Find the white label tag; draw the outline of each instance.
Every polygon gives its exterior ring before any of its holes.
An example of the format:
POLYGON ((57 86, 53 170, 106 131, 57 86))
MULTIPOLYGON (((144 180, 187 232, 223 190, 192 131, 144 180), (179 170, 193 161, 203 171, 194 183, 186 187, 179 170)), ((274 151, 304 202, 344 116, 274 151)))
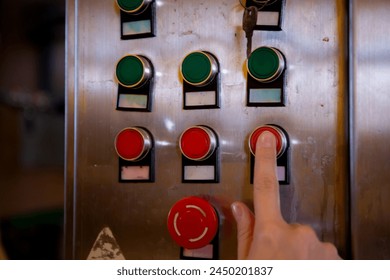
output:
POLYGON ((121 108, 129 108, 146 109, 147 107, 147 97, 146 95, 126 94, 119 94, 118 107, 121 108))
POLYGON ((185 106, 205 106, 216 105, 216 92, 214 91, 207 91, 203 92, 186 92, 186 102, 185 106))
POLYGON ((281 89, 277 88, 265 88, 263 89, 250 89, 249 102, 252 103, 280 103, 282 102, 282 98, 281 89))
POLYGON ((149 175, 150 167, 148 166, 123 166, 121 172, 121 179, 124 180, 148 180, 150 179, 149 175))
POLYGON ((209 259, 213 259, 213 246, 214 245, 210 244, 198 249, 189 249, 183 248, 183 256, 187 257, 198 258, 209 259))
POLYGON ((286 170, 285 166, 277 166, 277 175, 278 181, 284 181, 286 180, 286 176, 285 172, 286 170))
POLYGON ((215 180, 215 166, 185 166, 184 169, 184 179, 187 180, 215 180))
POLYGON ((258 11, 257 24, 258 25, 263 25, 274 26, 278 26, 279 20, 279 12, 272 12, 260 11, 259 13, 258 11))
POLYGON ((125 22, 123 24, 123 35, 132 35, 150 33, 151 31, 151 24, 150 20, 141 20, 143 21, 125 22))

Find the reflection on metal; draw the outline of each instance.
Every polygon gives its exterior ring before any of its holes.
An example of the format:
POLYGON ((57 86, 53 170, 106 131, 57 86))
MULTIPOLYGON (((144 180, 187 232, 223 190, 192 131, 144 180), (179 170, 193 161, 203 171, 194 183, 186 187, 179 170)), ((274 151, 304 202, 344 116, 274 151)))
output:
POLYGON ((390 135, 390 117, 389 113, 390 97, 389 93, 390 83, 389 75, 390 71, 390 57, 388 47, 390 43, 390 37, 386 35, 390 26, 390 2, 386 0, 375 0, 371 1, 359 0, 350 0, 351 10, 351 44, 352 48, 351 63, 352 113, 352 143, 351 148, 352 152, 351 193, 352 257, 358 259, 390 259, 390 147, 389 143, 390 135))
POLYGON ((110 228, 106 227, 105 226, 99 234, 87 258, 89 260, 125 260, 125 259, 116 241, 110 228))
POLYGON ((166 218, 170 208, 176 202, 186 196, 208 197, 218 212, 220 219, 219 257, 223 259, 236 259, 236 226, 230 211, 230 204, 238 199, 252 205, 252 186, 250 182, 250 152, 247 144, 250 133, 260 124, 278 124, 289 132, 291 159, 291 184, 280 187, 282 214, 288 222, 309 224, 314 227, 321 240, 334 242, 343 257, 347 254, 348 181, 347 102, 346 12, 344 0, 317 1, 313 0, 285 1, 283 31, 255 31, 253 37, 253 49, 264 45, 278 48, 286 57, 285 107, 246 107, 246 38, 241 26, 243 10, 238 0, 211 1, 207 0, 180 1, 166 0, 157 9, 157 25, 158 33, 156 37, 122 41, 118 33, 119 11, 112 1, 68 1, 67 68, 67 203, 66 249, 68 258, 82 259, 88 254, 99 230, 108 224, 115 230, 115 237, 127 259, 179 259, 180 250, 170 237, 166 227, 166 218), (129 52, 144 55, 152 60, 156 73, 153 112, 115 111, 116 98, 115 67, 119 58, 129 52), (183 110, 182 81, 178 70, 185 54, 204 49, 214 54, 220 66, 220 109, 183 110), (195 125, 206 125, 218 132, 220 156, 220 182, 212 184, 191 183, 183 184, 179 138, 182 131, 195 125), (128 126, 146 127, 153 135, 155 142, 155 183, 118 183, 118 159, 112 144, 117 132, 128 126))

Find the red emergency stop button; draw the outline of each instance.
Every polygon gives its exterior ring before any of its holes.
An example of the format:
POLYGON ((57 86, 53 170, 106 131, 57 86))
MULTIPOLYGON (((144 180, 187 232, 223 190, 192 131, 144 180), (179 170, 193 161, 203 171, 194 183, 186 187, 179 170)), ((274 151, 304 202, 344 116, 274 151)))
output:
POLYGON ((288 144, 288 142, 286 134, 282 129, 277 126, 273 125, 262 125, 264 126, 257 127, 251 134, 249 138, 249 147, 252 154, 255 155, 256 147, 256 143, 258 138, 263 132, 268 131, 272 133, 276 138, 276 147, 277 157, 279 157, 284 153, 287 148, 288 144))
POLYGON ((211 243, 218 231, 218 217, 216 212, 212 205, 204 199, 198 197, 192 196, 183 199, 177 202, 171 209, 169 213, 167 222, 169 233, 175 242, 182 247, 189 249, 196 249, 201 248, 211 243))
POLYGON ((215 150, 217 146, 217 136, 213 130, 205 126, 194 126, 189 128, 182 133, 180 137, 179 144, 182 154, 189 159, 198 161, 207 159, 212 155, 215 150))
POLYGON ((143 159, 147 155, 150 150, 152 146, 152 137, 148 131, 142 128, 138 127, 130 127, 124 129, 118 133, 115 139, 115 148, 118 156, 125 160, 130 161, 137 161, 143 159))

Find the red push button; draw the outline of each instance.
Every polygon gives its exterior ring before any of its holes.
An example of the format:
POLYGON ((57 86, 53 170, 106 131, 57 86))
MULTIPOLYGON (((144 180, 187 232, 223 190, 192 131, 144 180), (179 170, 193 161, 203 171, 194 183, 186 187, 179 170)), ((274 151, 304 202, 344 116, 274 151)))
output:
POLYGON ((255 155, 256 147, 256 143, 258 138, 263 132, 268 131, 272 133, 276 138, 276 147, 277 157, 280 157, 285 151, 287 147, 287 138, 284 131, 278 127, 277 126, 269 125, 265 125, 257 128, 251 133, 249 140, 249 147, 252 154, 255 155))
POLYGON ((124 129, 118 133, 115 139, 115 148, 118 156, 125 160, 130 161, 137 161, 143 159, 147 154, 150 150, 152 145, 151 135, 144 129, 137 127, 131 127, 124 129))
POLYGON ((216 212, 212 205, 211 205, 205 200, 199 197, 192 196, 183 199, 177 202, 171 209, 168 215, 167 225, 170 235, 178 245, 187 249, 196 249, 201 248, 211 243, 218 231, 218 217, 216 212))
POLYGON ((215 150, 217 146, 217 138, 215 132, 209 128, 204 126, 195 126, 191 127, 184 131, 180 137, 179 143, 182 154, 186 157, 191 160, 198 160, 196 161, 204 160, 211 156, 215 150))

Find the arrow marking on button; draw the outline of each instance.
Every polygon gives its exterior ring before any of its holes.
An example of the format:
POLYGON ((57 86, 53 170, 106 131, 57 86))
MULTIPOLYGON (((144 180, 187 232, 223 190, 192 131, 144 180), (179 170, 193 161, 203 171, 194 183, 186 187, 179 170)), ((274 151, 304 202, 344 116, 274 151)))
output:
POLYGON ((206 235, 208 231, 208 227, 205 227, 204 231, 199 237, 195 238, 189 239, 190 242, 196 242, 200 240, 206 235))
POLYGON ((177 226, 177 220, 179 216, 179 215, 178 211, 175 215, 174 220, 174 227, 175 231, 179 237, 180 235, 181 237, 181 234, 178 229, 177 226))
POLYGON ((206 213, 199 207, 194 205, 186 205, 186 208, 192 208, 197 210, 201 212, 204 217, 206 217, 206 213))

